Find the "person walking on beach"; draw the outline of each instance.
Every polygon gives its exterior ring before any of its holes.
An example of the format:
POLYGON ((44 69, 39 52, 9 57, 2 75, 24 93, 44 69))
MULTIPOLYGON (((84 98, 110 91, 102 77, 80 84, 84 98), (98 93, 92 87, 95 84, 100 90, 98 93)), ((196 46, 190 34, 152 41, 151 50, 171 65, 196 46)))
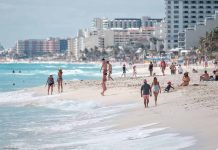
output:
POLYGON ((106 72, 103 76, 102 83, 102 90, 101 95, 104 96, 104 94, 107 89, 106 84, 107 78, 107 74, 106 72))
POLYGON ((154 63, 150 62, 149 67, 150 76, 154 75, 152 74, 153 72, 153 64, 154 63))
POLYGON ((166 63, 162 58, 162 60, 160 64, 161 70, 164 77, 165 75, 166 63))
POLYGON ((123 72, 121 76, 122 78, 122 76, 126 77, 126 73, 127 69, 125 64, 124 63, 122 68, 123 72))
POLYGON ((137 74, 136 69, 136 65, 134 65, 133 68, 133 77, 136 77, 137 74))
POLYGON ((63 92, 63 80, 62 75, 63 73, 61 68, 59 68, 58 72, 58 76, 57 80, 58 84, 58 90, 59 94, 61 92, 63 92))
POLYGON ((183 81, 181 85, 179 86, 188 86, 190 81, 190 76, 189 78, 188 72, 185 72, 182 80, 183 81))
POLYGON ((158 81, 156 77, 154 77, 151 87, 152 88, 153 88, 154 99, 155 101, 155 106, 157 106, 157 98, 159 93, 161 93, 161 89, 158 81))
POLYGON ((144 83, 141 87, 141 98, 142 96, 144 100, 144 104, 145 108, 147 108, 149 103, 149 95, 152 96, 151 87, 148 83, 147 85, 147 81, 148 80, 144 79, 144 83))
POLYGON ((108 69, 108 80, 111 80, 109 79, 113 80, 112 76, 111 78, 112 70, 112 63, 111 65, 109 61, 107 61, 108 69))
POLYGON ((178 70, 178 74, 183 74, 183 70, 180 64, 179 63, 178 70))
POLYGON ((102 65, 100 71, 100 73, 103 69, 103 77, 107 72, 107 63, 105 59, 103 57, 102 61, 102 65))
POLYGON ((171 73, 171 75, 176 74, 176 67, 173 62, 170 67, 171 73))
POLYGON ((54 83, 54 79, 52 75, 50 74, 47 80, 46 85, 48 85, 48 96, 50 92, 51 96, 53 92, 54 83))

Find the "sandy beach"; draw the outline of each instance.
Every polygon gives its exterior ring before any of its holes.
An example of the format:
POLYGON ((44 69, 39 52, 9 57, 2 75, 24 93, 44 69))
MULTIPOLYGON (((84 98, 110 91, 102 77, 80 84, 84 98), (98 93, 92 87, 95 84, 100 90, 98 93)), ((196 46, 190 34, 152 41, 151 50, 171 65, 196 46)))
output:
MULTIPOLYGON (((195 139, 195 145, 186 149, 195 150, 214 150, 218 149, 218 145, 217 141, 218 137, 218 90, 218 82, 213 81, 203 82, 199 82, 199 77, 203 72, 205 68, 193 66, 198 69, 200 73, 192 73, 191 71, 193 67, 183 68, 186 72, 187 70, 191 79, 190 85, 187 87, 178 87, 182 79, 182 75, 170 75, 170 71, 167 67, 167 75, 162 77, 159 67, 155 67, 154 71, 156 74, 162 90, 162 92, 158 97, 158 106, 155 108, 154 101, 154 96, 150 98, 149 108, 145 109, 142 98, 140 96, 140 88, 145 77, 150 85, 152 83, 153 77, 147 77, 148 73, 147 66, 141 65, 137 65, 137 72, 139 77, 135 78, 131 78, 131 70, 129 68, 128 77, 124 78, 116 77, 114 81, 108 81, 107 84, 108 89, 105 96, 101 96, 101 81, 66 81, 64 87, 64 93, 58 94, 57 91, 57 87, 55 87, 54 95, 50 97, 51 102, 54 97, 61 101, 68 101, 72 100, 82 102, 93 101, 106 106, 113 106, 125 104, 133 104, 137 105, 133 109, 129 109, 120 115, 114 118, 101 123, 103 125, 116 125, 115 129, 124 129, 147 124, 156 123, 155 127, 168 127, 171 132, 181 133, 183 135, 192 135, 195 139), (175 89, 168 93, 163 92, 166 86, 168 81, 171 81, 175 89)), ((47 92, 47 88, 43 87, 36 87, 38 88, 25 89, 24 92, 32 93, 36 96, 46 96, 47 92)), ((27 105, 37 105, 42 101, 32 101, 27 105)), ((210 74, 214 68, 212 65, 211 67, 207 69, 210 74)), ((22 101, 26 104, 25 99, 22 101)), ((23 102, 19 102, 21 106, 23 102)))

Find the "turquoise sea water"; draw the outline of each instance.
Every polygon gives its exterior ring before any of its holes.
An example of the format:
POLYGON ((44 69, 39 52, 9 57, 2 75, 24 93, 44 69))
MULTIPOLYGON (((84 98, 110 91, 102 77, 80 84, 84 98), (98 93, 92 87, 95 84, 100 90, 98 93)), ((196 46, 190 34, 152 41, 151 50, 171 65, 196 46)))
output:
MULTIPOLYGON (((106 124, 131 109, 135 109, 142 105, 137 102, 130 104, 111 106, 105 106, 100 103, 93 102, 91 97, 85 102, 81 102, 73 100, 69 101, 60 100, 61 94, 53 95, 37 95, 30 92, 26 92, 25 88, 43 85, 46 81, 49 74, 53 74, 56 80, 57 70, 60 66, 63 70, 63 77, 65 81, 70 80, 84 80, 101 79, 101 74, 99 70, 100 65, 92 64, 50 64, 0 64, 0 150, 6 150, 10 149, 17 150, 178 150, 186 148, 192 148, 196 141, 194 137, 171 132, 168 127, 158 127, 156 123, 147 124, 125 129, 116 129, 117 124, 106 124), (11 72, 15 69, 15 73, 11 72)), ((121 67, 114 65, 113 76, 120 75, 121 67)))
MULTIPOLYGON (((95 64, 60 64, 50 63, 52 64, 46 63, 37 64, 35 63, 11 63, 7 64, 0 64, 0 92, 11 91, 17 90, 19 89, 37 86, 45 84, 48 76, 49 74, 53 74, 56 81, 58 67, 63 69, 63 78, 65 81, 68 80, 85 80, 100 79, 101 74, 99 70, 100 70, 100 63, 99 65, 95 64), (14 69, 15 73, 12 73, 14 69)), ((114 73, 119 72, 121 68, 114 68, 114 73)))

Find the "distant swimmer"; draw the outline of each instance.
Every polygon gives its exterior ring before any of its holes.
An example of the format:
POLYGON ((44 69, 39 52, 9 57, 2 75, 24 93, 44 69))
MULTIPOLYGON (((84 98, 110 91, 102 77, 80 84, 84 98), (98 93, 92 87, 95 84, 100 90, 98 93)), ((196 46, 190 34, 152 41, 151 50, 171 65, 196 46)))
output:
POLYGON ((48 96, 50 91, 51 96, 53 92, 54 83, 54 79, 52 75, 50 74, 47 80, 46 85, 48 84, 48 96), (51 92, 50 90, 51 88, 51 92))
POLYGON ((15 70, 13 70, 12 73, 15 73, 15 70))
POLYGON ((13 83, 13 86, 15 86, 15 83, 13 83))
POLYGON ((21 73, 21 70, 19 70, 19 73, 21 73))
POLYGON ((63 80, 62 75, 63 73, 61 68, 59 68, 58 72, 58 76, 57 80, 58 84, 58 90, 59 94, 61 92, 63 92, 63 80))

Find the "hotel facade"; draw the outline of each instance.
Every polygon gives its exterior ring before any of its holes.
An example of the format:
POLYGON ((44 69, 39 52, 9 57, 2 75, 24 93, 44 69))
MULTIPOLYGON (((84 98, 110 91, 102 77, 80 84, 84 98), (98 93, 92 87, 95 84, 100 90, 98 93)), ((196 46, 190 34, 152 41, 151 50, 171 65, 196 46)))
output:
POLYGON ((196 24, 200 24, 204 22, 205 18, 210 17, 214 14, 215 14, 215 10, 218 10, 218 0, 165 0, 166 12, 166 33, 165 42, 166 48, 164 49, 170 49, 179 47, 180 48, 185 48, 185 29, 192 28, 194 28, 196 24))

